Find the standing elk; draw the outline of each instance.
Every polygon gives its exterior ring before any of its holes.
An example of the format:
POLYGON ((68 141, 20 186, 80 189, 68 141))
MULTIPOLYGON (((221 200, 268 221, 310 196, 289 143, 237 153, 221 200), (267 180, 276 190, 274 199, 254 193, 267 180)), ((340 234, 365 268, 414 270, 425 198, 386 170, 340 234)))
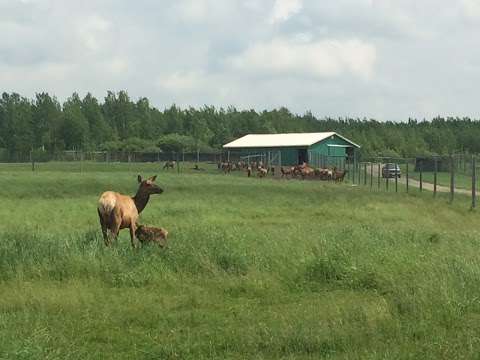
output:
POLYGON ((164 171, 166 169, 168 170, 169 168, 174 169, 176 165, 176 161, 166 161, 163 167, 164 171))
POLYGON ((138 174, 138 179, 139 187, 134 197, 111 191, 104 192, 99 199, 97 209, 105 245, 107 246, 111 245, 111 240, 108 235, 108 229, 112 237, 116 240, 121 229, 129 228, 132 247, 136 248, 135 237, 136 225, 139 215, 146 206, 151 194, 160 194, 164 191, 159 186, 155 184, 156 176, 151 177, 145 180, 138 174))
POLYGON ((345 170, 341 171, 335 170, 333 174, 333 179, 334 177, 335 182, 343 182, 343 181, 348 170, 345 170))

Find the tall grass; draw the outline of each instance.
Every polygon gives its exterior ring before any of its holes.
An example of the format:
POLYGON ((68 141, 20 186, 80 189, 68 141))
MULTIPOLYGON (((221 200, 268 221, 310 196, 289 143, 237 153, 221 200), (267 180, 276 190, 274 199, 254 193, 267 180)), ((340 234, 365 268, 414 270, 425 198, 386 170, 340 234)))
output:
POLYGON ((152 198, 141 218, 142 223, 167 227, 171 235, 168 250, 148 245, 134 252, 125 232, 112 248, 105 248, 101 239, 95 208, 98 195, 107 188, 131 194, 135 191, 135 172, 127 168, 71 173, 58 167, 34 174, 23 171, 3 172, 0 181, 1 214, 0 233, 0 358, 83 359, 150 359, 339 358, 394 358, 431 359, 474 358, 479 351, 480 303, 479 227, 478 214, 468 211, 462 199, 452 205, 424 194, 405 195, 370 192, 364 188, 315 182, 263 180, 214 174, 180 174, 162 172, 157 180, 165 189, 164 194, 152 198))

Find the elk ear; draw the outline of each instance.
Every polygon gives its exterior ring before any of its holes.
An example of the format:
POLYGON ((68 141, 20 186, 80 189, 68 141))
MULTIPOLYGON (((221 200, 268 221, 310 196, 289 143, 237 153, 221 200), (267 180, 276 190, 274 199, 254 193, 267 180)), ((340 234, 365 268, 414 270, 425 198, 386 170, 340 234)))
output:
POLYGON ((157 176, 157 175, 153 176, 148 179, 153 182, 156 180, 157 176))
POLYGON ((139 184, 140 183, 142 182, 142 178, 141 175, 138 175, 137 179, 139 184))

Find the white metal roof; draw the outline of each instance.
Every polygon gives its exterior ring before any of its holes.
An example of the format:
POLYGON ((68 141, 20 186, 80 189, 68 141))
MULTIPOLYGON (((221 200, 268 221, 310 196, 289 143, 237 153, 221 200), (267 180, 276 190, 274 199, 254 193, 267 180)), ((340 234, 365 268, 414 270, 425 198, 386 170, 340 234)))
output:
POLYGON ((307 147, 319 142, 332 136, 336 135, 355 146, 360 148, 360 146, 340 135, 334 132, 320 132, 318 133, 296 133, 274 134, 249 134, 224 145, 223 148, 253 148, 276 147, 307 147))

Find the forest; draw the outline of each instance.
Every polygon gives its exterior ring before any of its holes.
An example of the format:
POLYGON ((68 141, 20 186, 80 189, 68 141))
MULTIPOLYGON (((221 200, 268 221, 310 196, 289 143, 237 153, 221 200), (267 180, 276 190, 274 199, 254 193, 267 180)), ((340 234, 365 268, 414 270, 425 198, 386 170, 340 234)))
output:
POLYGON ((175 105, 168 105, 162 110, 152 106, 147 98, 132 100, 126 91, 113 92, 109 91, 102 102, 88 92, 82 99, 76 92, 62 103, 54 96, 47 93, 37 93, 33 100, 16 93, 3 93, 0 100, 0 159, 14 161, 31 152, 51 154, 67 150, 98 151, 197 151, 206 152, 220 149, 223 144, 248 133, 272 133, 336 131, 362 146, 362 156, 410 157, 421 155, 464 153, 480 154, 480 120, 470 118, 438 117, 431 119, 407 119, 401 122, 383 121, 383 119, 315 117, 310 111, 297 115, 284 108, 260 111, 251 110, 239 110, 234 107, 218 108, 206 105, 200 108, 182 108, 175 105))

